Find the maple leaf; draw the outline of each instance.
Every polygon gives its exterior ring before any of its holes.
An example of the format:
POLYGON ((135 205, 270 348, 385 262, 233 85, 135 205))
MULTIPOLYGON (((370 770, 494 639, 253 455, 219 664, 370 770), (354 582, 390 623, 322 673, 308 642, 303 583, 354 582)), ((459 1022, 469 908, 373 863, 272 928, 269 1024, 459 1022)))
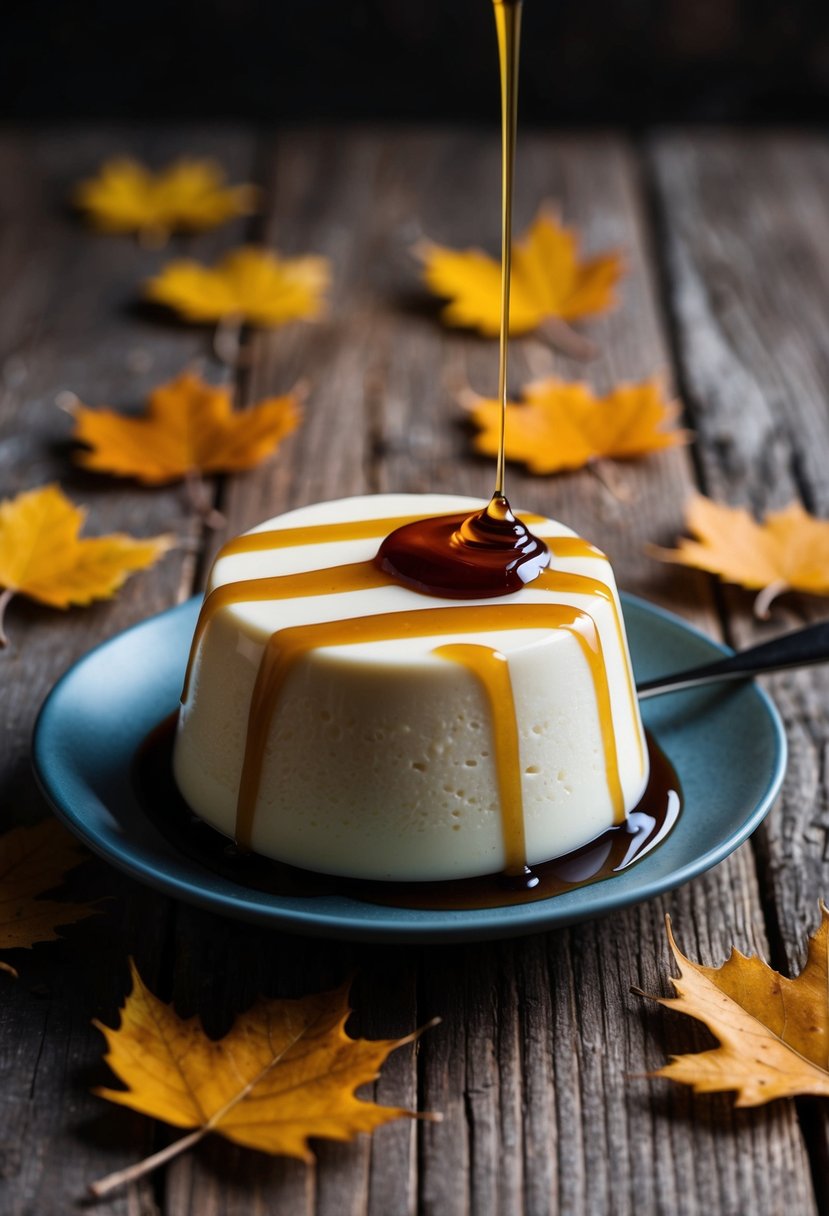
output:
POLYGON ((174 540, 168 536, 139 539, 118 532, 94 538, 80 538, 79 534, 85 518, 85 511, 71 502, 53 483, 0 502, 0 589, 0 646, 8 644, 3 629, 3 613, 14 595, 21 594, 55 608, 65 609, 71 605, 85 605, 96 599, 110 598, 132 572, 148 567, 173 546, 174 540))
POLYGON ((136 479, 145 484, 158 485, 200 474, 242 471, 252 468, 274 452, 282 440, 296 428, 300 418, 299 395, 295 393, 265 400, 244 410, 233 411, 231 387, 211 385, 187 371, 171 381, 159 386, 149 396, 147 416, 133 418, 108 409, 91 409, 76 403, 68 408, 75 420, 74 438, 90 449, 78 452, 76 460, 86 468, 136 479))
MULTIPOLYGON (((659 381, 654 379, 635 384, 619 384, 606 397, 596 397, 588 385, 550 377, 527 385, 523 391, 523 403, 506 405, 506 458, 525 464, 531 472, 543 475, 580 467, 603 458, 630 459, 690 441, 688 432, 674 427, 680 412, 679 403, 666 400, 659 381)), ((475 451, 488 455, 498 455, 501 403, 471 394, 463 401, 473 423, 480 429, 474 440, 475 451)))
MULTIPOLYGON (((617 252, 608 252, 582 260, 576 232, 561 225, 554 211, 542 207, 526 234, 513 245, 510 305, 510 333, 516 335, 530 332, 549 319, 569 322, 607 310, 614 304, 614 287, 623 272, 622 260, 617 252)), ((474 328, 491 338, 500 332, 501 284, 501 263, 477 248, 458 251, 425 241, 416 251, 424 265, 424 280, 433 293, 450 301, 442 313, 443 320, 450 325, 474 328)))
POLYGON ((669 945, 681 974, 670 981, 678 995, 672 998, 653 998, 666 1007, 683 1012, 704 1023, 719 1041, 717 1049, 672 1057, 671 1062, 653 1074, 692 1086, 696 1092, 736 1091, 736 1106, 757 1106, 778 1098, 806 1094, 829 1096, 829 910, 821 903, 821 924, 809 943, 807 963, 794 981, 781 975, 756 956, 745 956, 735 949, 720 968, 704 967, 687 959, 680 951, 671 932, 670 918, 666 918, 669 945))
POLYGON ((180 229, 197 231, 215 227, 234 217, 249 214, 255 209, 259 191, 251 185, 228 186, 223 168, 211 160, 181 159, 156 174, 132 158, 115 158, 104 163, 95 177, 80 183, 74 191, 74 201, 101 231, 114 233, 139 232, 146 243, 162 245, 171 231, 180 229))
POLYGON ((95 1021, 107 1040, 106 1062, 128 1090, 96 1089, 98 1096, 193 1132, 144 1161, 92 1185, 96 1197, 147 1172, 213 1131, 240 1145, 312 1163, 309 1136, 346 1141, 396 1119, 417 1116, 404 1108, 383 1106, 356 1098, 354 1089, 375 1079, 388 1054, 418 1037, 420 1031, 396 1040, 351 1039, 343 1029, 350 1013, 347 987, 294 1000, 261 999, 237 1019, 228 1034, 219 1041, 208 1038, 195 1017, 183 1020, 149 991, 131 960, 132 990, 124 1005, 120 1027, 115 1030, 95 1021))
POLYGON ((686 507, 686 527, 697 539, 680 538, 678 549, 668 550, 652 546, 648 552, 662 560, 690 566, 718 575, 722 580, 760 591, 755 601, 755 614, 765 619, 773 599, 789 589, 818 595, 829 595, 829 520, 820 520, 806 512, 796 501, 780 511, 767 513, 763 524, 758 524, 746 510, 717 503, 701 495, 695 495, 686 507))
MULTIPOLYGON (((44 892, 58 886, 66 873, 89 856, 75 839, 53 820, 46 820, 36 825, 18 827, 0 836, 0 949, 29 948, 36 943, 58 939, 56 927, 76 922, 96 913, 95 907, 36 898, 44 892)), ((16 976, 18 972, 6 962, 0 960, 0 968, 16 976)))
POLYGON ((238 318, 256 326, 275 327, 294 320, 318 318, 324 307, 324 293, 330 282, 330 265, 327 258, 316 256, 282 258, 268 249, 247 246, 230 251, 213 267, 207 267, 193 260, 185 259, 170 262, 146 286, 147 297, 176 311, 190 321, 206 323, 238 318))

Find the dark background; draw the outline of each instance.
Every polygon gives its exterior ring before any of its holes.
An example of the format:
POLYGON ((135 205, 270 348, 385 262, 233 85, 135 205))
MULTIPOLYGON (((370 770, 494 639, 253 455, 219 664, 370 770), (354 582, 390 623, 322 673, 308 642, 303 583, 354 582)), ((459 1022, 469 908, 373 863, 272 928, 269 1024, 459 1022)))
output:
MULTIPOLYGON (((493 23, 488 0, 210 0, 62 0, 5 1, 0 42, 0 115, 8 119, 111 118, 384 119, 488 121, 496 117, 498 104, 493 23)), ((829 0, 525 0, 521 103, 522 121, 537 124, 625 123, 632 126, 664 121, 825 121, 829 116, 829 0)))

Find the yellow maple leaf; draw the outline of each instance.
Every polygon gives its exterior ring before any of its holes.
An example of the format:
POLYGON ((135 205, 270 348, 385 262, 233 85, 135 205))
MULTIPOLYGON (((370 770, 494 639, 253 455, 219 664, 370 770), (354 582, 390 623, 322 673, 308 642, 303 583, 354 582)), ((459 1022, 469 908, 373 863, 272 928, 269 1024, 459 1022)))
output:
MULTIPOLYGON (((523 390, 523 403, 507 405, 505 450, 507 458, 525 464, 531 472, 541 475, 580 468, 599 459, 628 459, 644 456, 650 452, 688 442, 689 433, 674 426, 681 410, 678 402, 666 400, 659 380, 654 379, 634 384, 620 384, 604 397, 596 397, 586 383, 564 381, 551 377, 529 384, 523 390)), ((501 407, 498 401, 471 396, 464 402, 474 425, 480 429, 474 440, 475 450, 486 455, 498 455, 501 407)))
POLYGON ((82 182, 76 187, 73 198, 77 206, 85 210, 97 228, 111 233, 138 232, 150 243, 163 244, 170 232, 181 229, 196 231, 215 227, 234 217, 249 214, 256 208, 258 192, 251 184, 228 186, 223 169, 212 160, 183 158, 156 173, 131 158, 115 158, 104 163, 95 177, 82 182))
MULTIPOLYGON (((46 820, 36 825, 18 827, 0 836, 0 949, 29 948, 39 942, 57 940, 56 927, 70 924, 94 914, 97 910, 92 906, 60 902, 36 897, 58 886, 66 873, 88 857, 82 846, 53 820, 46 820)), ((8 963, 0 960, 0 968, 13 974, 18 974, 8 963)))
MULTIPOLYGON (((542 208, 525 235, 513 246, 510 306, 510 334, 528 333, 549 319, 569 322, 607 310, 614 304, 614 288, 624 269, 618 252, 608 252, 585 259, 580 257, 577 233, 561 224, 552 209, 542 208)), ((425 241, 416 251, 424 264, 424 280, 433 293, 450 301, 441 314, 445 323, 473 328, 490 337, 500 334, 501 263, 477 248, 458 251, 425 241)))
POLYGON ((672 1057, 670 1064, 649 1075, 665 1077, 692 1086, 696 1092, 736 1091, 736 1106, 757 1106, 781 1097, 808 1094, 829 1096, 829 910, 821 903, 821 924, 809 943, 807 963, 795 980, 785 978, 756 956, 745 956, 735 949, 720 968, 705 967, 688 960, 678 948, 666 917, 669 944, 681 975, 670 980, 678 996, 671 998, 656 998, 663 1006, 683 1012, 704 1023, 719 1041, 717 1049, 672 1057))
POLYGON ((140 539, 119 532, 93 538, 80 538, 79 534, 85 518, 85 510, 74 505, 55 484, 19 494, 16 498, 0 501, 0 612, 0 647, 8 642, 3 630, 3 614, 13 595, 20 594, 60 609, 111 597, 131 573, 150 566, 174 544, 173 538, 166 536, 140 539))
POLYGON ((76 453, 77 462, 89 469, 134 478, 148 485, 164 484, 197 474, 240 471, 252 468, 274 452, 281 441, 297 427, 300 417, 299 395, 295 393, 265 400, 244 410, 233 411, 231 387, 211 385, 187 371, 171 381, 159 386, 150 394, 147 415, 133 418, 108 409, 91 409, 76 403, 69 408, 75 419, 74 438, 89 448, 76 453))
POLYGON ((763 524, 758 524, 746 510, 718 503, 697 494, 686 507, 686 527, 697 539, 680 538, 678 548, 672 551, 652 546, 648 551, 659 559, 693 567, 718 575, 722 580, 760 591, 755 602, 755 613, 764 618, 774 598, 789 589, 818 595, 829 595, 829 520, 816 519, 795 501, 779 512, 768 513, 763 524))
POLYGON ((95 1021, 107 1040, 106 1062, 128 1090, 97 1089, 98 1096, 193 1132, 147 1160, 92 1185, 93 1194, 100 1195, 148 1171, 215 1131, 235 1143, 269 1153, 314 1161, 308 1142, 310 1136, 346 1141, 396 1119, 416 1116, 405 1108, 381 1106, 355 1097, 356 1088, 375 1079, 389 1053, 416 1038, 419 1032, 394 1040, 351 1039, 344 1030, 350 1012, 347 987, 294 1000, 260 999, 237 1019, 228 1034, 218 1041, 208 1038, 195 1017, 183 1020, 149 991, 131 962, 133 988, 123 1008, 120 1028, 113 1029, 95 1021))
POLYGON ((327 258, 316 256, 282 258, 270 250, 248 246, 229 251, 214 267, 207 267, 193 260, 185 259, 170 262, 146 286, 147 297, 176 311, 190 321, 208 323, 237 317, 254 326, 275 327, 294 320, 318 318, 324 309, 324 294, 330 282, 330 265, 327 258))

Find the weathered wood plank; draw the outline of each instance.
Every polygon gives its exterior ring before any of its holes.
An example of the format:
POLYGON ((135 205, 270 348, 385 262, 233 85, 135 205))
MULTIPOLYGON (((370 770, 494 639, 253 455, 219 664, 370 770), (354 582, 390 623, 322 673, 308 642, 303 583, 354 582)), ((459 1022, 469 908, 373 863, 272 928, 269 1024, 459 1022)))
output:
MULTIPOLYGON (((376 988, 380 954, 365 946, 347 952, 320 941, 301 944, 299 969, 263 935, 248 930, 260 985, 273 988, 358 966, 362 976, 358 1009, 383 1013, 372 1033, 399 1033, 437 1012, 445 1021, 420 1044, 418 1073, 403 1059, 389 1101, 418 1093, 420 1109, 442 1109, 445 1123, 420 1125, 416 1163, 402 1134, 393 1157, 384 1158, 382 1132, 374 1139, 366 1193, 366 1148, 354 1146, 345 1176, 346 1153, 322 1152, 313 1188, 302 1193, 300 1211, 328 1212, 337 1180, 345 1209, 449 1215, 465 1213, 780 1211, 785 1203, 814 1211, 806 1158, 792 1111, 785 1108, 744 1117, 725 1100, 695 1099, 684 1091, 625 1079, 657 1065, 667 1053, 704 1040, 694 1027, 645 1009, 627 986, 665 992, 666 953, 661 914, 670 907, 687 950, 710 960, 724 958, 732 941, 748 946, 764 924, 751 852, 743 849, 729 863, 674 896, 596 925, 504 945, 396 951, 401 1004, 386 1004, 376 988)), ((314 381, 305 425, 269 467, 228 483, 223 500, 231 532, 294 504, 366 490, 446 488, 486 496, 493 471, 471 455, 451 390, 462 380, 491 391, 498 362, 494 344, 443 330, 420 295, 409 246, 422 234, 451 243, 497 243, 497 143, 477 135, 302 133, 282 135, 276 144, 269 198, 272 236, 282 248, 327 252, 336 259, 336 283, 330 316, 313 330, 297 327, 258 339, 248 393, 279 390, 311 367, 314 381)), ((588 374, 599 388, 620 377, 642 377, 669 363, 653 282, 636 163, 620 142, 605 138, 573 141, 536 137, 522 139, 518 223, 528 220, 541 199, 552 194, 585 231, 588 248, 621 243, 632 266, 620 309, 594 326, 605 353, 588 374)), ((677 528, 681 496, 694 484, 688 455, 674 452, 617 472, 621 502, 588 473, 539 482, 511 468, 508 482, 514 503, 556 513, 601 543, 613 556, 623 586, 641 591, 716 629, 710 596, 691 574, 663 570, 641 554, 656 525, 677 528)), ((185 1178, 171 1169, 168 1203, 197 1206, 207 1194, 216 1211, 231 1201, 224 1182, 199 1159, 185 1178)), ((198 913, 186 911, 178 935, 181 991, 192 993, 203 932, 198 913)), ((585 375, 533 342, 517 343, 513 383, 548 370, 585 375)), ((237 977, 216 977, 227 1003, 241 1008, 237 977)), ((274 1165, 264 1192, 277 1204, 285 1184, 274 1165)))
MULTIPOLYGON (((152 319, 133 308, 140 283, 170 252, 148 253, 129 238, 105 238, 88 231, 65 207, 70 186, 108 155, 130 151, 162 163, 175 154, 203 151, 220 157, 234 174, 251 172, 252 142, 249 138, 198 131, 172 137, 143 130, 66 130, 0 138, 0 293, 4 302, 0 315, 0 495, 7 496, 57 478, 74 499, 89 504, 91 533, 123 528, 145 535, 173 530, 186 542, 199 532, 177 490, 147 492, 130 485, 79 473, 70 462, 67 444, 69 421, 55 406, 56 394, 69 389, 88 402, 138 407, 149 387, 174 373, 205 348, 206 338, 198 331, 152 319)), ((94 1178, 151 1150, 154 1125, 126 1111, 108 1109, 89 1093, 90 1085, 107 1081, 100 1036, 89 1024, 93 1015, 113 1022, 127 986, 126 956, 132 951, 147 978, 157 977, 169 904, 97 863, 89 863, 74 884, 79 892, 115 895, 118 902, 103 906, 101 917, 68 931, 66 945, 42 946, 20 959, 20 981, 5 980, 2 1007, 2 1168, 0 1208, 10 1215, 63 1213, 94 1178)), ((106 637, 187 595, 194 563, 185 546, 148 574, 138 575, 114 602, 63 614, 15 601, 7 619, 12 646, 0 656, 1 703, 0 792, 4 827, 45 814, 28 765, 28 745, 35 714, 50 685, 75 658, 106 637)), ((156 1209, 152 1183, 143 1183, 99 1205, 100 1212, 148 1216, 156 1209)), ((192 242, 193 253, 207 257, 241 234, 239 226, 192 242)))
MULTIPOLYGON (((829 517, 829 414, 827 396, 829 289, 826 254, 829 225, 825 204, 829 175, 829 152, 822 138, 789 134, 752 136, 714 135, 668 135, 652 144, 651 156, 665 236, 677 346, 706 486, 715 497, 764 513, 798 499, 819 516, 829 517)), ((795 971, 804 962, 806 938, 818 922, 817 901, 829 892, 829 780, 826 767, 829 744, 829 671, 824 667, 775 676, 768 683, 785 720, 791 750, 782 801, 755 837, 764 886, 771 901, 777 963, 795 971)), ((751 594, 730 589, 724 595, 729 631, 739 646, 828 615, 825 601, 787 595, 774 606, 769 624, 751 617, 751 594)), ((826 1162, 829 1122, 823 1113, 816 1150, 826 1162)), ((825 1169, 816 1168, 823 1208, 829 1203, 825 1169)))
MULTIPOLYGON (((445 1111, 443 1125, 398 1123, 353 1146, 321 1146, 316 1169, 247 1153, 216 1141, 172 1165, 163 1177, 99 1208, 106 1213, 222 1213, 263 1212, 408 1214, 598 1212, 718 1213, 815 1211, 806 1155, 791 1108, 735 1113, 728 1099, 695 1098, 682 1088, 628 1078, 705 1039, 693 1024, 644 1005, 628 988, 666 991, 662 911, 670 908, 684 948, 710 962, 761 937, 763 922, 752 853, 744 848, 725 865, 674 895, 605 921, 513 943, 423 950, 348 946, 273 935, 180 906, 163 960, 164 908, 122 880, 126 917, 72 930, 71 945, 39 949, 2 1015, 9 1212, 57 1212, 90 1177, 147 1151, 153 1125, 85 1097, 101 1047, 86 1025, 92 1012, 110 1019, 124 988, 123 957, 139 945, 141 965, 184 1014, 200 1012, 210 1033, 221 1034, 258 993, 293 995, 338 983, 356 969, 354 1032, 391 1038, 440 1013, 444 1024, 391 1059, 374 1089, 380 1101, 445 1111), (31 976, 41 976, 53 995, 40 997, 31 976)), ((422 232, 447 242, 497 244, 497 144, 479 135, 301 132, 282 135, 268 154, 268 235, 281 249, 325 251, 335 259, 336 281, 329 319, 258 337, 246 396, 282 390, 310 371, 313 380, 305 424, 267 468, 225 484, 229 532, 301 502, 371 489, 456 489, 485 496, 492 471, 470 455, 451 392, 458 380, 491 390, 497 361, 493 344, 442 330, 419 298, 408 245, 422 232)), ((0 349, 8 352, 0 470, 25 453, 33 481, 66 467, 53 446, 52 397, 65 386, 95 400, 130 401, 204 345, 202 336, 117 311, 153 255, 55 226, 54 202, 117 138, 96 133, 86 142, 42 139, 31 170, 13 140, 2 153, 19 173, 11 203, 16 239, 0 246, 0 280, 19 302, 19 313, 0 313, 0 349), (137 344, 154 364, 134 380, 122 371, 137 344), (41 194, 44 165, 52 194, 41 194)), ((593 326, 605 352, 588 374, 599 387, 667 365, 635 162, 622 143, 608 138, 565 140, 538 136, 522 139, 518 222, 528 220, 540 198, 553 194, 585 231, 588 248, 622 243, 632 266, 620 310, 593 326)), ((623 585, 678 608, 713 630, 710 592, 693 574, 661 570, 640 552, 655 527, 676 531, 682 494, 694 483, 687 454, 669 453, 615 475, 622 502, 587 473, 541 482, 510 469, 512 501, 558 514, 609 549, 623 585)), ((34 657, 14 678, 17 698, 3 791, 12 791, 21 817, 36 807, 24 769, 26 721, 54 674, 93 641, 175 598, 188 585, 193 565, 179 558, 128 588, 116 605, 68 616, 50 654, 38 610, 21 609, 11 623, 34 657)), ((95 525, 160 529, 181 518, 180 499, 106 486, 73 474, 69 483, 95 504, 95 525)), ((513 382, 548 369, 585 374, 526 340, 516 353, 513 382)), ((248 169, 251 142, 229 136, 209 144, 240 174, 248 169)), ((197 145, 189 133, 143 144, 158 155, 197 145)), ((200 251, 226 246, 231 229, 199 246, 200 251)), ((8 490, 32 482, 16 472, 8 490)))

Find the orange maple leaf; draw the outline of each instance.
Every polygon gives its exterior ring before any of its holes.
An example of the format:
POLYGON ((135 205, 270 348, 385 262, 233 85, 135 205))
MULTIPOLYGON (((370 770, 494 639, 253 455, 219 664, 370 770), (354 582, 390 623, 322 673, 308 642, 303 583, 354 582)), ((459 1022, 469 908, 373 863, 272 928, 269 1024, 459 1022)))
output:
POLYGON ((0 646, 8 644, 3 629, 3 613, 14 595, 21 594, 56 608, 88 604, 94 600, 110 598, 132 572, 148 567, 173 546, 175 540, 168 536, 140 539, 119 533, 90 538, 78 537, 85 518, 85 510, 74 505, 56 485, 48 485, 0 502, 0 588, 4 589, 0 595, 0 646))
MULTIPOLYGON (((577 233, 561 225, 554 211, 543 207, 523 238, 515 243, 513 250, 510 307, 510 333, 516 335, 530 332, 549 319, 569 322, 604 311, 614 304, 614 287, 624 271, 621 259, 617 252, 608 252, 585 259, 580 257, 577 233)), ((424 264, 424 280, 433 293, 450 301, 441 314, 446 324, 473 328, 490 337, 499 335, 501 299, 501 263, 477 248, 458 251, 425 241, 416 251, 424 264)))
POLYGON ((148 485, 164 484, 198 474, 242 471, 252 468, 274 452, 282 440, 296 428, 300 420, 300 395, 295 391, 234 412, 231 387, 210 385, 194 374, 186 372, 157 388, 149 395, 147 415, 133 418, 109 409, 92 409, 76 403, 68 408, 75 420, 74 438, 89 449, 77 451, 76 460, 87 469, 134 478, 148 485))
POLYGON ((258 189, 247 184, 228 187, 224 170, 212 160, 184 158, 155 173, 134 159, 122 157, 104 162, 96 176, 80 183, 73 192, 76 205, 85 210, 96 227, 108 233, 139 232, 144 240, 155 245, 163 244, 171 231, 180 229, 198 231, 214 227, 233 217, 249 214, 256 208, 258 189))
POLYGON ((815 1094, 829 1097, 829 911, 821 904, 822 922, 810 941, 806 966, 794 981, 781 975, 756 956, 746 956, 735 949, 720 968, 702 966, 686 958, 679 949, 671 932, 670 918, 666 918, 669 945, 681 975, 670 980, 678 996, 658 999, 659 1003, 703 1022, 720 1042, 716 1049, 672 1057, 671 1062, 652 1074, 692 1086, 696 1092, 736 1091, 736 1106, 757 1106, 781 1097, 815 1094))
POLYGON ((146 286, 147 297, 174 310, 190 321, 208 323, 236 317, 254 326, 275 327, 294 320, 318 318, 324 310, 324 295, 330 280, 330 265, 327 258, 318 256, 282 258, 271 250, 248 246, 230 251, 214 267, 207 267, 194 260, 184 259, 168 263, 146 286))
POLYGON ((686 506, 686 527, 697 539, 681 538, 675 551, 650 546, 649 552, 659 559, 697 568, 718 575, 722 580, 760 591, 755 602, 755 611, 759 617, 766 617, 771 603, 781 593, 790 590, 829 596, 829 520, 816 519, 795 501, 779 512, 768 513, 763 524, 758 524, 746 510, 717 503, 701 495, 695 495, 686 506))
MULTIPOLYGON (((0 949, 29 948, 37 943, 59 939, 55 927, 70 924, 94 914, 97 910, 88 904, 75 904, 37 897, 59 885, 65 874, 89 856, 81 845, 52 818, 32 826, 19 826, 0 836, 0 949)), ((0 960, 0 968, 16 976, 15 968, 0 960)))
MULTIPOLYGON (((543 475, 580 467, 602 458, 629 459, 688 442, 689 433, 674 426, 681 410, 679 403, 667 400, 657 378, 635 384, 620 384, 604 397, 596 397, 587 384, 548 378, 529 384, 523 390, 523 403, 507 405, 505 450, 507 458, 525 464, 531 472, 543 475)), ((471 396, 465 403, 471 419, 479 431, 474 440, 475 451, 488 455, 498 455, 501 407, 498 401, 471 396)))
POLYGON ((98 1089, 97 1095, 192 1132, 145 1161, 102 1180, 90 1189, 97 1197, 145 1173, 214 1132, 245 1147, 313 1162, 308 1140, 313 1136, 346 1141, 398 1118, 415 1116, 405 1108, 381 1106, 355 1097, 356 1088, 375 1079, 390 1052, 416 1039, 420 1031, 395 1040, 352 1039, 344 1030, 350 1012, 347 987, 294 1000, 260 999, 245 1013, 240 1015, 227 1035, 218 1042, 207 1037, 195 1016, 184 1021, 150 992, 131 963, 133 989, 123 1008, 120 1028, 114 1030, 95 1021, 107 1040, 106 1062, 128 1089, 98 1089))

